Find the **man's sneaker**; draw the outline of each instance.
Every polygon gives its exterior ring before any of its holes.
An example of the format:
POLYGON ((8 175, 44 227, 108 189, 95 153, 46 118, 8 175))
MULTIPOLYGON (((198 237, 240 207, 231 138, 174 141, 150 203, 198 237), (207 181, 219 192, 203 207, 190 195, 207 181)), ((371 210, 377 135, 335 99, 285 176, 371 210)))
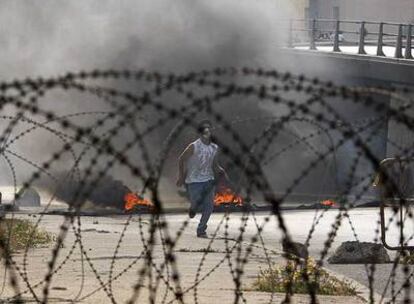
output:
POLYGON ((196 214, 196 212, 192 209, 190 207, 189 212, 190 213, 188 213, 190 218, 194 218, 196 214))
POLYGON ((208 239, 208 237, 207 233, 203 232, 205 233, 199 233, 201 234, 197 233, 197 237, 199 238, 203 238, 208 239))

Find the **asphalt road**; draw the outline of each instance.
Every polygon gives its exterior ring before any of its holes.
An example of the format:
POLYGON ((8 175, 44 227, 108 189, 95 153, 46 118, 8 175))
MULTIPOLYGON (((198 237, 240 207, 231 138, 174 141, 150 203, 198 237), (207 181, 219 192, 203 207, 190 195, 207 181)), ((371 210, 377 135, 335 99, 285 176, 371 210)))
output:
MULTIPOLYGON (((246 217, 239 213, 230 213, 226 223, 226 214, 216 213, 210 218, 208 231, 210 235, 216 233, 215 239, 197 239, 195 233, 199 215, 188 222, 175 246, 175 252, 178 257, 177 267, 182 275, 183 285, 189 288, 187 299, 197 296, 207 303, 211 303, 213 296, 234 296, 234 285, 229 264, 232 259, 236 266, 239 247, 241 255, 246 254, 248 246, 253 244, 252 254, 244 266, 243 286, 249 289, 260 268, 266 268, 269 263, 284 263, 281 253, 281 241, 282 234, 279 223, 275 216, 266 213, 250 214, 246 217), (191 286, 196 282, 198 272, 202 275, 212 271, 200 284, 198 290, 194 291, 191 286), (231 254, 231 259, 225 260, 226 247, 235 245, 240 235, 242 240, 231 254), (209 245, 214 251, 208 254, 203 262, 203 251, 209 245), (259 226, 262 234, 255 241, 259 226)), ((121 299, 128 299, 132 284, 136 279, 136 274, 144 261, 137 262, 130 270, 126 268, 144 247, 139 230, 142 228, 144 240, 148 238, 151 216, 143 215, 140 229, 138 216, 132 216, 129 226, 125 226, 128 216, 123 216, 89 217, 80 217, 83 248, 88 254, 96 270, 90 269, 78 249, 71 251, 75 238, 74 231, 70 229, 59 254, 58 264, 69 256, 68 260, 53 278, 56 289, 51 290, 53 295, 62 300, 74 297, 74 290, 62 289, 68 280, 73 280, 74 286, 81 284, 80 293, 84 295, 100 286, 96 278, 97 273, 101 275, 104 283, 110 276, 110 265, 116 251, 117 256, 113 276, 120 275, 113 283, 113 292, 121 299), (118 248, 118 242, 125 228, 125 234, 118 248)), ((314 228, 309 244, 310 255, 318 260, 338 214, 338 210, 323 211, 304 210, 300 211, 283 211, 282 219, 294 241, 305 242, 316 218, 318 223, 314 228)), ((343 242, 357 239, 361 241, 372 242, 377 236, 375 231, 378 226, 379 215, 377 209, 357 209, 349 212, 349 216, 342 219, 335 238, 326 258, 343 242)), ((392 269, 392 264, 376 264, 373 283, 375 292, 389 297, 403 285, 404 276, 401 266, 397 268, 393 284, 389 283, 386 288, 392 269)), ((31 284, 45 277, 46 266, 50 256, 50 247, 29 251, 26 263, 31 284)), ((352 279, 366 286, 370 284, 365 265, 330 265, 325 258, 324 266, 336 273, 352 279)), ((16 216, 30 219, 34 221, 40 220, 40 226, 50 231, 57 233, 64 220, 62 216, 36 214, 39 209, 32 209, 16 216)), ((187 214, 174 214, 165 216, 169 233, 174 239, 180 229, 188 219, 187 214)), ((163 261, 162 243, 158 236, 155 243, 154 260, 161 265, 163 261)), ((387 235, 389 242, 397 244, 399 237, 398 229, 391 227, 387 235)), ((101 291, 87 298, 90 303, 100 303, 100 299, 108 297, 101 291)), ((268 296, 247 293, 245 298, 265 303, 268 296)), ((24 253, 17 253, 18 264, 24 265, 24 253)), ((334 300, 326 298, 322 303, 341 302, 338 297, 334 300)), ((413 226, 407 224, 407 233, 413 230, 413 226)), ((405 292, 400 292, 397 299, 403 299, 405 292)), ((389 251, 391 258, 395 256, 394 252, 389 251)), ((305 296, 298 303, 307 301, 305 296)), ((350 300, 343 299, 342 303, 346 303, 350 300)), ((414 268, 409 266, 410 274, 414 268)), ((4 294, 12 294, 10 290, 4 294)))
MULTIPOLYGON (((283 211, 283 220, 293 240, 304 243, 310 235, 310 231, 315 220, 319 218, 319 222, 314 227, 309 243, 309 251, 311 256, 317 259, 321 259, 321 253, 325 247, 325 243, 328 239, 328 234, 332 231, 332 227, 340 210, 320 211, 305 210, 303 211, 283 211)), ((370 275, 372 276, 374 289, 380 295, 390 298, 399 291, 396 298, 403 299, 405 290, 401 290, 404 283, 408 276, 404 274, 403 267, 399 264, 395 270, 395 275, 392 275, 394 264, 376 264, 373 272, 369 265, 358 264, 348 265, 339 265, 329 264, 324 258, 324 266, 332 271, 353 279, 368 287, 370 275)), ((341 223, 336 233, 335 239, 326 257, 329 257, 342 242, 358 240, 362 242, 381 242, 377 230, 379 226, 379 209, 373 208, 365 209, 356 209, 349 212, 347 217, 342 218, 341 223)), ((280 240, 282 235, 276 219, 273 215, 270 221, 266 223, 262 235, 264 242, 268 248, 275 248, 281 250, 280 240)), ((400 234, 399 229, 394 222, 389 228, 386 235, 387 241, 390 245, 398 245, 400 234)), ((239 234, 237 226, 240 216, 232 214, 232 224, 229 229, 235 238, 239 234)), ((414 232, 413 220, 406 219, 404 233, 408 238, 412 236, 414 232)), ((253 220, 249 220, 246 235, 253 235, 258 232, 253 220)), ((262 223, 266 215, 257 213, 256 218, 257 222, 262 223)), ((395 258, 397 252, 388 250, 391 260, 395 258)), ((389 209, 386 213, 386 222, 391 217, 392 213, 389 209)), ((220 218, 217 214, 211 222, 217 223, 220 218)), ((414 273, 414 266, 409 266, 409 275, 414 273)), ((414 297, 414 287, 411 285, 411 293, 414 297)), ((414 246, 414 241, 410 240, 409 244, 414 246)))

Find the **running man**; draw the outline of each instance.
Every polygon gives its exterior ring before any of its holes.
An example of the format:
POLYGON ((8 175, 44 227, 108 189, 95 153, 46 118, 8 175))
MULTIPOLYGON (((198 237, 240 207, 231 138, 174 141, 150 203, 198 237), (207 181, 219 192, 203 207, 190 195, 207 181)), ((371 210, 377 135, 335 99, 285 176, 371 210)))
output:
POLYGON ((201 218, 197 230, 197 237, 204 238, 208 238, 206 231, 207 227, 207 223, 213 210, 214 205, 215 187, 215 176, 222 174, 227 178, 225 170, 219 165, 217 160, 218 148, 217 144, 212 142, 212 126, 211 122, 207 120, 203 120, 198 125, 199 138, 193 142, 189 144, 179 157, 179 171, 177 185, 179 187, 185 184, 188 196, 191 203, 189 213, 190 218, 194 218, 197 211, 201 210, 201 218))

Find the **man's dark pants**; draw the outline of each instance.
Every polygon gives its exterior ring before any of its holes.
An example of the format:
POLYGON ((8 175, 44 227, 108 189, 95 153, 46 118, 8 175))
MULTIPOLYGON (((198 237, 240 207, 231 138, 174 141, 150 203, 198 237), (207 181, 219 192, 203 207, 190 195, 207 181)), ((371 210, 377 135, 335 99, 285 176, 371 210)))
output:
POLYGON ((200 211, 202 215, 197 229, 197 235, 202 235, 206 233, 207 223, 213 210, 214 205, 215 185, 215 181, 213 180, 204 182, 190 183, 186 184, 187 191, 191 205, 191 209, 195 212, 200 211))

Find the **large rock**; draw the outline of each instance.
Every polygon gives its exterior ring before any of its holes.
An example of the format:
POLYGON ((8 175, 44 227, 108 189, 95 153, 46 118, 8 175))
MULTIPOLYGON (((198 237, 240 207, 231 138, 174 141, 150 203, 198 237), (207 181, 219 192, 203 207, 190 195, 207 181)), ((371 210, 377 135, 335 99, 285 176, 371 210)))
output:
POLYGON ((32 188, 28 188, 23 191, 19 191, 19 197, 17 201, 16 202, 18 206, 31 207, 35 207, 40 206, 41 202, 41 200, 40 196, 36 190, 32 188))
POLYGON ((349 241, 343 243, 337 248, 335 252, 328 260, 329 263, 334 264, 365 264, 386 263, 390 262, 390 258, 386 250, 382 244, 378 244, 374 243, 366 242, 349 241))
POLYGON ((305 245, 298 242, 289 242, 285 239, 283 239, 282 244, 282 248, 284 252, 298 257, 301 258, 305 259, 309 256, 307 247, 305 245))

